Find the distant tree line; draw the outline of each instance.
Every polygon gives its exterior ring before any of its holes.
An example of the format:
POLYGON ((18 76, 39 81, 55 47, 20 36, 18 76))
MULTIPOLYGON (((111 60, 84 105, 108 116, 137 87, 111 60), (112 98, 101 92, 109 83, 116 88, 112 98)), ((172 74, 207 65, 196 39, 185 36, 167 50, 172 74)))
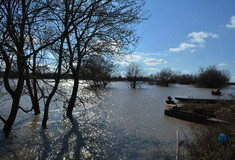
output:
POLYGON ((154 84, 168 87, 170 83, 171 84, 177 83, 181 84, 185 84, 189 85, 190 84, 194 85, 198 87, 213 88, 222 88, 229 84, 231 75, 229 71, 227 70, 219 70, 213 65, 214 66, 209 66, 206 68, 201 67, 198 74, 182 74, 178 71, 173 71, 173 70, 169 68, 165 68, 163 69, 159 72, 155 74, 152 74, 147 77, 144 77, 142 73, 144 73, 143 72, 140 67, 130 65, 127 70, 126 77, 124 78, 116 78, 119 80, 126 80, 130 82, 132 88, 136 88, 134 87, 133 86, 133 82, 137 83, 141 81, 146 81, 150 83, 150 84, 154 84))

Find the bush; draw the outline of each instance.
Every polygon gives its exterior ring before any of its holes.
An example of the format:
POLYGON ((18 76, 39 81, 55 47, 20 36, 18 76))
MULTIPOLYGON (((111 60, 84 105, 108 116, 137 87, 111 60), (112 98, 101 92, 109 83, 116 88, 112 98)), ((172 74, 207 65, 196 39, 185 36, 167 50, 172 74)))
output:
POLYGON ((190 138, 186 140, 186 149, 188 154, 187 155, 185 159, 196 160, 200 159, 207 160, 213 160, 211 159, 218 160, 222 160, 220 159, 226 160, 230 160, 235 158, 235 154, 234 139, 232 134, 231 133, 232 129, 227 126, 209 126, 211 127, 196 129, 194 132, 193 138, 190 138), (222 144, 218 142, 218 138, 220 133, 225 133, 227 138, 226 142, 222 144))
POLYGON ((175 75, 174 71, 169 68, 166 68, 162 70, 161 69, 160 73, 158 73, 156 77, 157 79, 157 84, 160 85, 168 87, 170 82, 172 82, 175 75))
POLYGON ((177 83, 182 84, 195 84, 195 81, 196 77, 194 75, 190 74, 184 74, 182 75, 178 75, 177 78, 177 83))
MULTIPOLYGON (((187 152, 186 159, 199 160, 197 159, 209 160, 213 159, 218 160, 222 159, 225 160, 235 159, 235 108, 235 104, 230 104, 220 103, 222 104, 217 104, 213 106, 210 106, 211 110, 211 111, 215 110, 213 114, 215 117, 230 122, 227 124, 228 123, 223 123, 215 125, 212 125, 204 127, 198 127, 194 130, 193 135, 189 136, 190 135, 186 135, 185 142, 185 148, 187 152), (219 142, 218 139, 220 133, 222 133, 226 134, 226 142, 222 143, 219 142)), ((206 108, 206 106, 203 107, 206 108)))
POLYGON ((221 88, 226 86, 230 79, 230 72, 226 70, 221 71, 216 68, 216 66, 209 66, 208 68, 204 69, 205 68, 200 68, 199 74, 197 80, 197 85, 198 87, 215 88, 221 88))

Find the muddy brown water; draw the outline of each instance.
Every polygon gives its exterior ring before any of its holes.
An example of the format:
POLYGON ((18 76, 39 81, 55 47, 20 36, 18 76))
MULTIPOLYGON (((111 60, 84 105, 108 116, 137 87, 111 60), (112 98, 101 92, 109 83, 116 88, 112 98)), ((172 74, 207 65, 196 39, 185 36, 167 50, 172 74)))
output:
MULTIPOLYGON (((48 127, 46 130, 42 130, 41 124, 43 113, 36 117, 31 113, 27 114, 19 111, 16 122, 13 127, 10 137, 6 138, 0 130, 0 160, 9 159, 155 159, 164 157, 168 154, 173 157, 176 143, 176 131, 178 130, 182 139, 184 134, 189 134, 192 127, 198 126, 195 124, 164 116, 164 102, 168 96, 177 96, 201 98, 218 98, 210 95, 211 89, 206 89, 196 88, 190 85, 173 85, 169 87, 163 87, 152 85, 143 84, 141 88, 132 90, 126 82, 113 82, 107 89, 103 90, 99 99, 93 95, 88 95, 93 101, 87 102, 86 106, 77 107, 74 111, 74 118, 72 122, 64 117, 65 112, 62 106, 63 104, 55 98, 50 108, 48 127)), ((5 101, 0 108, 0 114, 5 117, 8 115, 10 103, 5 101)), ((29 100, 26 97, 21 103, 25 108, 30 107, 29 100)), ((232 93, 235 89, 233 86, 222 90, 223 93, 232 93)), ((0 127, 3 128, 3 123, 0 121, 0 127)), ((66 88, 66 82, 62 85, 66 88)), ((72 87, 67 87, 68 91, 72 87)), ((40 109, 43 111, 43 107, 40 109)))

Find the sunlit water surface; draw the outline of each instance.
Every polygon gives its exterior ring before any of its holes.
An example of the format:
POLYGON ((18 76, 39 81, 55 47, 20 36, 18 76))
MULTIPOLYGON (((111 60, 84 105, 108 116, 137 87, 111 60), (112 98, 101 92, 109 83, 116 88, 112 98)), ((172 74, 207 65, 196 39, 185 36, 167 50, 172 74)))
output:
MULTIPOLYGON (((73 111, 74 119, 72 122, 64 117, 64 113, 63 104, 58 100, 60 97, 55 98, 50 108, 48 127, 46 130, 42 130, 41 124, 43 113, 38 117, 34 117, 33 113, 25 113, 19 111, 16 122, 9 138, 5 138, 4 134, 0 131, 0 159, 95 159, 157 159, 169 156, 168 158, 174 158, 174 154, 176 142, 176 131, 178 130, 180 134, 180 138, 189 133, 192 127, 199 126, 195 124, 164 116, 164 102, 168 96, 177 96, 201 98, 218 98, 210 95, 211 89, 200 89, 190 85, 173 85, 170 87, 163 87, 144 84, 140 89, 130 89, 128 83, 122 82, 114 82, 106 89, 101 91, 99 98, 89 92, 83 94, 93 101, 87 101, 85 106, 78 107, 73 111)), ((7 117, 9 110, 10 103, 5 101, 0 109, 2 116, 7 117)), ((25 98, 20 102, 23 107, 30 108, 30 100, 25 98)), ((226 95, 233 92, 235 88, 232 86, 223 90, 226 95)), ((62 85, 65 91, 70 92, 71 88, 65 81, 62 85)), ((0 121, 0 127, 3 128, 3 123, 0 121)), ((43 112, 43 105, 41 109, 43 112)))

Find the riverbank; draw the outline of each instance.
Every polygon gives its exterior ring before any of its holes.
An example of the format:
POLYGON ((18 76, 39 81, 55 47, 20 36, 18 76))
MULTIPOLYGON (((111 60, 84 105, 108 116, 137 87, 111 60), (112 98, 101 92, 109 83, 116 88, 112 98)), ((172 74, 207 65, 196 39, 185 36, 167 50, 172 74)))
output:
POLYGON ((184 104, 178 109, 187 113, 197 114, 208 117, 213 117, 227 122, 229 123, 213 123, 208 126, 204 128, 198 128, 192 132, 193 136, 189 137, 189 135, 185 135, 185 148, 190 159, 222 159, 226 160, 235 159, 235 103, 229 103, 225 101, 220 103, 212 104, 184 104), (219 135, 224 134, 226 138, 224 141, 219 140, 219 135))

